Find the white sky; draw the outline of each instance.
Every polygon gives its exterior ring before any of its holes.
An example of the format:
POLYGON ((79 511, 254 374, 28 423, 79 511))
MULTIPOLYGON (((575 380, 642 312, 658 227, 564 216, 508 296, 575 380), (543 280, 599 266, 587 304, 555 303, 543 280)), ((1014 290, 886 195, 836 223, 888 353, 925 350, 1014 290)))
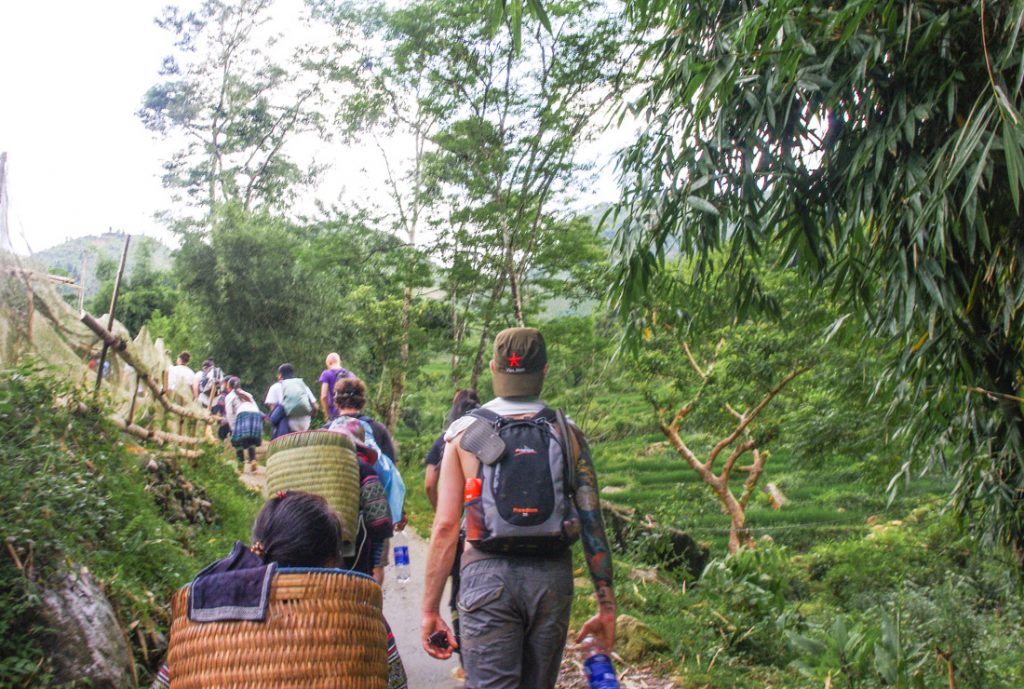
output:
MULTIPOLYGON (((0 0, 0 150, 9 153, 7 166, 10 234, 16 250, 25 253, 56 245, 69 238, 114 230, 153 236, 173 245, 172 236, 154 218, 154 212, 170 208, 170 195, 160 184, 161 165, 174 147, 153 137, 135 114, 147 89, 159 80, 158 70, 163 57, 173 52, 171 35, 155 25, 154 20, 168 0, 122 0, 33 2, 29 0, 0 0)), ((372 145, 353 150, 317 151, 317 160, 335 164, 314 193, 328 205, 350 198, 371 199, 381 184, 382 167, 372 145)), ((610 162, 615 148, 626 142, 619 131, 584 149, 585 156, 603 165, 603 173, 582 204, 614 200, 616 194, 610 162)))

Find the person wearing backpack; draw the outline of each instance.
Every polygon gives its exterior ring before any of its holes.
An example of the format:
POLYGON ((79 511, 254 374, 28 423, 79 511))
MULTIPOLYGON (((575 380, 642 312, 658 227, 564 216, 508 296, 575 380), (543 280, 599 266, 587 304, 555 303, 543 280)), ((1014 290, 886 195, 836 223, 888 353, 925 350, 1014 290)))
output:
POLYGON ((278 381, 271 386, 265 398, 265 403, 271 409, 269 418, 273 430, 272 435, 274 439, 287 432, 309 431, 312 415, 316 409, 316 398, 305 382, 295 376, 294 367, 289 363, 283 363, 278 368, 277 377, 278 381))
POLYGON ((193 384, 193 390, 194 396, 203 408, 210 408, 213 397, 219 393, 219 389, 224 379, 223 371, 217 366, 212 358, 208 358, 203 363, 200 372, 195 376, 193 384))
MULTIPOLYGON (((365 383, 356 376, 337 380, 335 392, 335 406, 340 418, 351 417, 357 420, 363 428, 366 443, 378 451, 379 456, 375 466, 388 497, 388 504, 395 530, 400 531, 404 530, 407 520, 404 508, 405 486, 404 481, 397 467, 397 456, 393 440, 385 425, 365 414, 366 394, 365 383)), ((383 585, 384 569, 389 563, 390 549, 390 538, 375 555, 373 566, 373 577, 383 585)))
POLYGON ((540 398, 548 361, 542 333, 533 328, 510 328, 496 335, 490 366, 496 398, 452 423, 445 435, 446 443, 438 481, 438 503, 429 548, 422 612, 421 641, 428 655, 446 660, 460 642, 468 687, 475 689, 554 688, 567 635, 573 595, 572 544, 582 536, 584 555, 597 593, 597 614, 582 625, 576 641, 591 635, 602 652, 610 653, 614 648, 616 607, 612 586, 612 562, 601 514, 595 473, 584 434, 559 411, 550 409, 540 398), (443 588, 454 560, 463 511, 465 515, 466 544, 461 563, 461 584, 458 602, 461 642, 457 640, 439 613, 443 588))

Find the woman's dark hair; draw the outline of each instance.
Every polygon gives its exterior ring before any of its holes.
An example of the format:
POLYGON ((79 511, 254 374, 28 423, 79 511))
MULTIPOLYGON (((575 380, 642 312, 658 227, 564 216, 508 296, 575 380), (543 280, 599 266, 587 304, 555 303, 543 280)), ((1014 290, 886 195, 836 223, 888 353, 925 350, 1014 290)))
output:
POLYGON ((470 411, 479 407, 481 402, 477 392, 472 389, 460 389, 455 393, 451 410, 448 419, 448 423, 450 424, 470 411))
POLYGON ((281 491, 267 502, 258 514, 252 530, 252 549, 267 562, 275 562, 284 567, 320 567, 339 561, 342 542, 342 525, 340 517, 328 505, 322 497, 299 491, 281 491))
POLYGON ((289 379, 295 377, 294 367, 289 363, 282 363, 278 368, 278 372, 281 376, 282 379, 289 379))
POLYGON ((335 405, 340 409, 351 409, 362 410, 366 403, 366 386, 359 378, 353 377, 338 380, 336 383, 335 394, 335 405))

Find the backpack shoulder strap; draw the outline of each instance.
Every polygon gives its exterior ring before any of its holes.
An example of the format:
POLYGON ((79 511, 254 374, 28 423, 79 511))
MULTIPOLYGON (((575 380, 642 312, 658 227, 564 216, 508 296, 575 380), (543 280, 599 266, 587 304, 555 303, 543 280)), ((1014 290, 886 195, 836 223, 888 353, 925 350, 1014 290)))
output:
POLYGON ((478 407, 466 413, 467 416, 472 416, 476 418, 484 420, 493 424, 496 423, 502 419, 502 417, 491 410, 482 407, 478 407))
POLYGON ((575 493, 576 477, 576 467, 581 451, 577 437, 570 427, 563 410, 559 408, 554 411, 555 418, 563 444, 563 452, 565 471, 566 493, 571 494, 575 493))

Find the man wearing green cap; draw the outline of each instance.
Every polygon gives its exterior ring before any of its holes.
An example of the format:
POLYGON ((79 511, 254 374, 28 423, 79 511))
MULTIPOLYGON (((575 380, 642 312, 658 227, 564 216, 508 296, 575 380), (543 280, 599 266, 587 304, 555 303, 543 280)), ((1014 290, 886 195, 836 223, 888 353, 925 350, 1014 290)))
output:
POLYGON ((442 659, 450 657, 456 639, 439 614, 442 591, 454 559, 464 507, 467 544, 463 554, 459 600, 462 652, 468 689, 552 689, 555 685, 568 630, 573 592, 571 544, 580 537, 597 596, 598 613, 582 626, 576 641, 590 636, 605 653, 613 651, 616 609, 612 586, 612 563, 601 515, 595 474, 584 435, 560 413, 549 409, 540 397, 548 362, 542 333, 533 328, 509 328, 497 334, 490 364, 496 398, 452 423, 445 435, 446 445, 438 479, 438 501, 429 550, 422 613, 422 643, 429 655, 442 659))

